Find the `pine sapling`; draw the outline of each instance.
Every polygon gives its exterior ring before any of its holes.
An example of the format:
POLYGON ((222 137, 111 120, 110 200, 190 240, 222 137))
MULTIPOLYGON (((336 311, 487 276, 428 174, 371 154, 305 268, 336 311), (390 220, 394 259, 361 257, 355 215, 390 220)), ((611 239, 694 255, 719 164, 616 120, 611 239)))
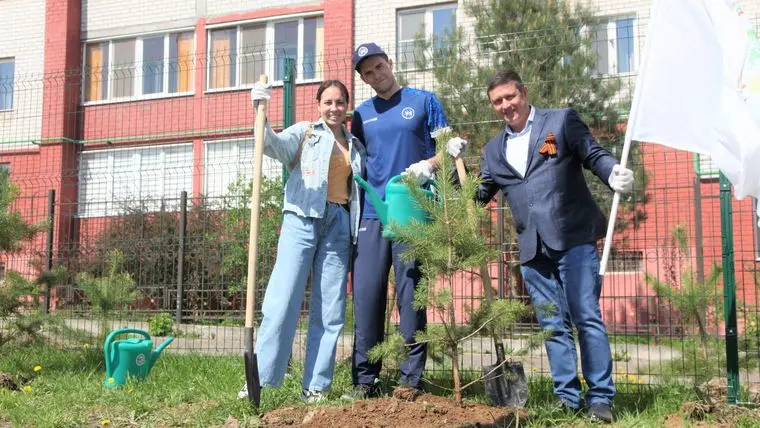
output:
MULTIPOLYGON (((414 201, 429 214, 429 222, 412 221, 410 225, 403 227, 393 224, 389 225, 399 242, 407 245, 408 249, 401 255, 406 261, 417 260, 422 274, 414 296, 413 306, 415 310, 425 309, 434 314, 426 329, 417 333, 414 338, 413 343, 426 343, 430 346, 440 345, 446 357, 450 358, 453 382, 452 391, 457 402, 462 403, 462 391, 480 380, 464 384, 459 369, 463 343, 475 335, 510 326, 529 311, 526 305, 518 301, 498 300, 490 305, 481 302, 478 308, 469 308, 461 314, 457 311, 455 302, 455 274, 465 271, 476 271, 490 259, 497 258, 498 253, 490 248, 486 234, 481 232, 480 227, 487 213, 485 207, 474 202, 479 180, 468 177, 458 187, 449 178, 454 172, 452 159, 444 152, 439 154, 440 162, 434 200, 426 195, 413 178, 407 177, 404 182, 408 185, 414 201)), ((397 334, 392 334, 382 343, 371 350, 370 361, 378 361, 383 358, 404 359, 410 343, 397 334)), ((446 141, 452 136, 449 130, 436 137, 440 141, 446 141)))

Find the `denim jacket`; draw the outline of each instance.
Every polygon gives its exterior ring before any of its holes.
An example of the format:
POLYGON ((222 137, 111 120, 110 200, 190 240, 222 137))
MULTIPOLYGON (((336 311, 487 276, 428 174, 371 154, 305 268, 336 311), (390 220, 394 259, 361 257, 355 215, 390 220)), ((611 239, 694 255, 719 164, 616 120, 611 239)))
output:
MULTIPOLYGON (((311 135, 304 143, 300 159, 291 172, 285 188, 283 211, 289 211, 304 217, 322 218, 326 209, 328 170, 335 140, 332 132, 322 119, 312 123, 307 121, 297 123, 276 134, 267 121, 264 142, 264 154, 281 161, 288 169, 294 160, 309 126, 314 126, 311 135)), ((366 161, 366 150, 360 141, 344 127, 344 133, 349 144, 351 167, 354 175, 364 176, 366 161)), ((350 179, 351 184, 349 205, 350 217, 350 227, 353 243, 356 244, 360 215, 359 188, 355 180, 350 179)))

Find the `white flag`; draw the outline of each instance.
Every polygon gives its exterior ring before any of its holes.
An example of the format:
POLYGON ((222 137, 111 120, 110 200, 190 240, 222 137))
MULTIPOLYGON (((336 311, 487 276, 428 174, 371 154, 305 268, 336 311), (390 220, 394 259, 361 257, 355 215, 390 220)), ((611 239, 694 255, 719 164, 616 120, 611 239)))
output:
POLYGON ((734 186, 736 198, 741 199, 749 195, 760 197, 760 43, 754 29, 735 2, 730 0, 655 0, 650 19, 647 47, 637 81, 628 127, 629 138, 633 140, 656 143, 678 149, 709 155, 734 186))

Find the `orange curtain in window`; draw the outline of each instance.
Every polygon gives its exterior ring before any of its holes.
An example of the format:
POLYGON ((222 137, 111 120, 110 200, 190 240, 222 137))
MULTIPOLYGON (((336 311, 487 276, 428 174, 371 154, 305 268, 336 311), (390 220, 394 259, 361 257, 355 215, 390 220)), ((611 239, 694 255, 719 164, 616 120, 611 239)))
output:
POLYGON ((212 52, 213 52, 211 68, 212 72, 211 81, 212 88, 223 88, 231 86, 230 77, 230 71, 232 66, 231 62, 230 41, 229 39, 217 39, 212 41, 212 52))
POLYGON ((103 89, 102 74, 103 52, 101 43, 91 44, 86 45, 85 76, 85 101, 95 101, 103 99, 102 87, 103 89))
POLYGON ((322 79, 322 73, 324 61, 324 26, 323 19, 319 18, 321 19, 317 19, 316 28, 315 70, 315 78, 322 79))
POLYGON ((187 92, 192 90, 193 54, 193 33, 185 33, 178 36, 177 42, 178 64, 178 92, 187 92))

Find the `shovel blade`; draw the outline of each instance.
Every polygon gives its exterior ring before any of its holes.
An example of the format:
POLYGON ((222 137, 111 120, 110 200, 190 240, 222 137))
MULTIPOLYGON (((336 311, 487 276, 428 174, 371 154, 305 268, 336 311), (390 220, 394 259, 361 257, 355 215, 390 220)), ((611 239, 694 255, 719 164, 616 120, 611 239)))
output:
POLYGON ((485 391, 492 406, 503 407, 522 408, 526 405, 528 397, 528 384, 522 364, 518 362, 502 364, 501 367, 499 363, 489 366, 483 368, 485 391))
POLYGON ((245 373, 248 394, 248 398, 252 405, 258 408, 260 404, 261 389, 260 388, 260 380, 257 362, 257 355, 253 352, 245 351, 244 355, 245 373))

